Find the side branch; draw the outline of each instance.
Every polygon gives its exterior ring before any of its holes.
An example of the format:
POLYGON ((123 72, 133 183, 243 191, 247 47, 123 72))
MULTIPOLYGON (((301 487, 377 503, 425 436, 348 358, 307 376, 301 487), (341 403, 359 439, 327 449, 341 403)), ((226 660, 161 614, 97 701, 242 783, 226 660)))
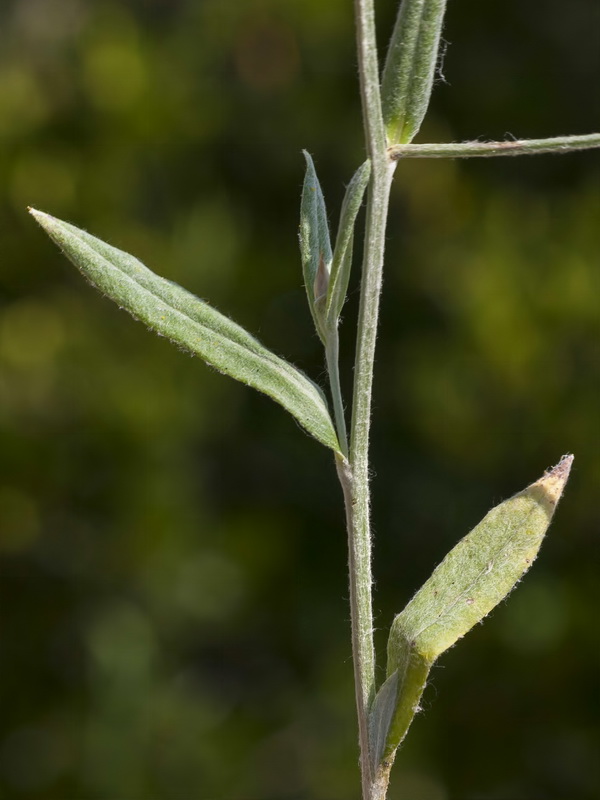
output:
POLYGON ((510 140, 498 142, 486 142, 476 141, 436 144, 417 144, 395 145, 388 148, 388 155, 391 160, 395 161, 405 158, 461 158, 530 155, 549 153, 565 153, 596 148, 600 148, 600 132, 588 135, 555 137, 551 138, 523 140, 510 140))

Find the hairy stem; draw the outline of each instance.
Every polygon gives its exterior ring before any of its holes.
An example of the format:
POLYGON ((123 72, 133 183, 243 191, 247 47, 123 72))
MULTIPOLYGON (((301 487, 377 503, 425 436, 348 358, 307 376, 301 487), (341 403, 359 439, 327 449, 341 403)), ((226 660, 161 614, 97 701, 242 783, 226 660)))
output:
POLYGON ((345 499, 349 549, 349 574, 353 657, 360 746, 363 800, 374 800, 385 797, 375 788, 369 749, 369 709, 375 694, 375 656, 373 638, 371 546, 369 512, 369 464, 368 457, 373 367, 384 249, 386 217, 392 178, 395 165, 389 158, 382 117, 374 18, 373 0, 355 0, 355 10, 360 83, 366 144, 372 167, 368 198, 355 369, 350 449, 349 460, 337 458, 337 468, 345 499))
POLYGON ((365 138, 370 157, 381 156, 386 146, 386 138, 382 113, 375 25, 373 0, 355 0, 356 35, 363 122, 365 130, 365 138))
POLYGON ((495 142, 487 142, 475 141, 439 144, 416 144, 396 145, 389 148, 389 157, 395 160, 406 158, 461 158, 530 155, 549 153, 563 153, 600 147, 600 133, 586 135, 557 137, 541 139, 521 140, 511 140, 495 142))
POLYGON ((367 510, 366 517, 357 512, 358 501, 361 494, 357 487, 351 466, 346 458, 336 455, 336 466, 344 497, 348 542, 349 588, 352 631, 352 644, 360 752, 360 762, 363 800, 374 800, 373 789, 373 776, 369 748, 369 709, 375 692, 375 657, 374 653, 371 594, 371 565, 368 511, 368 485, 366 489, 367 510))
MULTIPOLYGON (((371 164, 363 258, 349 451, 348 457, 336 456, 338 474, 344 493, 348 531, 350 595, 353 656, 360 745, 363 800, 386 800, 390 764, 376 765, 370 753, 369 734, 369 716, 376 690, 373 633, 369 473, 369 439, 373 374, 385 241, 386 222, 392 178, 397 161, 405 157, 451 157, 513 155, 543 152, 563 152, 600 146, 600 135, 489 143, 473 142, 443 145, 396 145, 388 148, 382 115, 374 16, 374 0, 355 0, 355 11, 360 84, 366 147, 371 164)), ((434 4, 437 13, 443 14, 445 3, 434 4)))
POLYGON ((373 642, 369 467, 369 442, 373 372, 381 286, 387 212, 394 164, 379 157, 376 163, 371 153, 373 170, 368 200, 356 353, 350 449, 350 466, 353 482, 352 504, 348 510, 350 542, 350 575, 355 667, 355 675, 360 676, 357 686, 357 703, 359 707, 359 726, 362 718, 361 743, 364 800, 376 800, 368 748, 368 715, 375 693, 375 656, 373 642))

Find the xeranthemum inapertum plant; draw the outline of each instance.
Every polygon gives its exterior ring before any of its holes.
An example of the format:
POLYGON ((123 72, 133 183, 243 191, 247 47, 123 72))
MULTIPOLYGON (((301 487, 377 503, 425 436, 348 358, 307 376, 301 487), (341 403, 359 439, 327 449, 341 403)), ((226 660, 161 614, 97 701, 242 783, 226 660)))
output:
POLYGON ((369 437, 373 372, 389 195, 396 167, 406 158, 463 158, 563 152, 600 146, 600 134, 519 141, 412 144, 428 108, 435 72, 446 5, 445 0, 402 0, 381 75, 377 53, 373 0, 356 0, 355 9, 359 70, 367 160, 358 167, 346 190, 335 239, 331 236, 323 193, 310 155, 305 152, 306 166, 300 213, 300 251, 308 305, 323 347, 329 380, 329 398, 317 384, 284 359, 272 353, 247 331, 183 288, 154 274, 135 258, 68 223, 31 208, 34 218, 92 284, 146 325, 219 370, 271 397, 288 411, 311 436, 331 450, 345 499, 349 552, 349 578, 353 652, 363 800, 385 800, 393 761, 414 717, 432 664, 510 593, 536 557, 566 483, 573 459, 569 454, 530 486, 491 510, 478 525, 455 546, 393 622, 388 638, 386 678, 380 687, 376 683, 372 609, 371 536, 369 524, 369 437), (340 315, 345 301, 353 257, 354 227, 366 193, 367 201, 352 403, 342 398, 338 365, 340 315))

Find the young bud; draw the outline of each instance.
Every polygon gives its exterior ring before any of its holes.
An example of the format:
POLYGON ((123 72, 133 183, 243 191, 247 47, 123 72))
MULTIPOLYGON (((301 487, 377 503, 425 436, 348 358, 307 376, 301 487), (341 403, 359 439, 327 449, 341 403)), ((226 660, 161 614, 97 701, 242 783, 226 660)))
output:
POLYGON ((355 173, 349 184, 343 201, 331 268, 331 272, 327 295, 327 323, 330 328, 337 326, 343 305, 346 299, 352 261, 354 230, 357 216, 363 201, 364 194, 370 178, 371 168, 370 161, 365 161, 355 173))
POLYGON ((382 100, 384 123, 390 145, 410 143, 418 131, 428 108, 438 56, 440 38, 447 0, 402 0, 388 50, 382 80, 382 100))
POLYGON ((326 336, 324 311, 332 259, 332 252, 325 204, 324 199, 311 156, 305 150, 306 169, 301 202, 300 233, 300 246, 304 278, 308 301, 317 332, 324 343, 326 343, 326 336))

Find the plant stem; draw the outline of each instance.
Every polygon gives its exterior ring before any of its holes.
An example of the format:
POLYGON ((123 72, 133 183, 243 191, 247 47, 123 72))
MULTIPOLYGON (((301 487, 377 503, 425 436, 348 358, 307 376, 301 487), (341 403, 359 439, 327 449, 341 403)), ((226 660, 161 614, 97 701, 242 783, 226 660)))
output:
POLYGON ((349 540, 350 593, 353 628, 353 648, 363 776, 363 800, 375 800, 372 771, 369 754, 368 737, 368 715, 375 692, 375 658, 373 638, 369 470, 369 441, 373 371, 381 286, 387 212, 394 164, 380 155, 376 161, 371 152, 373 170, 368 199, 356 352, 349 467, 352 475, 352 490, 350 507, 346 496, 349 540))
MULTIPOLYGON (((369 742, 369 714, 376 690, 373 632, 369 474, 369 439, 373 374, 385 241, 386 222, 392 178, 397 161, 404 157, 450 157, 485 156, 574 150, 600 146, 600 135, 491 143, 473 142, 444 145, 399 145, 388 148, 383 122, 374 18, 374 0, 355 0, 356 31, 362 108, 366 145, 371 166, 363 257, 355 368, 349 457, 336 456, 337 471, 344 494, 348 535, 350 600, 352 628, 352 642, 359 735, 363 800, 386 800, 390 764, 384 769, 373 763, 369 742)), ((339 433, 342 429, 343 410, 340 394, 336 352, 327 355, 339 433)))
POLYGON ((512 140, 496 142, 482 142, 478 141, 438 144, 417 144, 395 145, 388 149, 389 157, 396 160, 406 158, 459 158, 530 155, 548 153, 563 153, 600 147, 600 133, 586 135, 524 140, 512 140))
POLYGON ((373 0, 355 0, 356 35, 363 120, 365 131, 365 138, 370 157, 381 156, 386 147, 386 138, 382 114, 377 51, 373 0))
POLYGON ((369 512, 369 440, 373 368, 383 261, 387 208, 395 163, 389 159, 382 117, 374 18, 373 0, 355 0, 355 10, 360 82, 366 144, 372 167, 368 198, 356 354, 350 450, 350 459, 337 458, 337 468, 345 499, 349 554, 349 576, 353 655, 360 749, 363 800, 382 800, 385 796, 375 785, 369 750, 369 711, 375 692, 375 656, 373 638, 371 546, 369 512))
POLYGON ((362 780, 362 800, 372 800, 372 786, 373 778, 369 747, 369 708, 374 694, 375 682, 375 663, 371 592, 371 548, 368 512, 368 483, 362 492, 358 491, 350 463, 344 457, 336 456, 336 465, 339 479, 343 490, 347 524, 349 585, 355 691, 359 734, 361 781, 362 780), (360 513, 358 506, 359 497, 362 497, 362 508, 366 504, 366 513, 360 513))

